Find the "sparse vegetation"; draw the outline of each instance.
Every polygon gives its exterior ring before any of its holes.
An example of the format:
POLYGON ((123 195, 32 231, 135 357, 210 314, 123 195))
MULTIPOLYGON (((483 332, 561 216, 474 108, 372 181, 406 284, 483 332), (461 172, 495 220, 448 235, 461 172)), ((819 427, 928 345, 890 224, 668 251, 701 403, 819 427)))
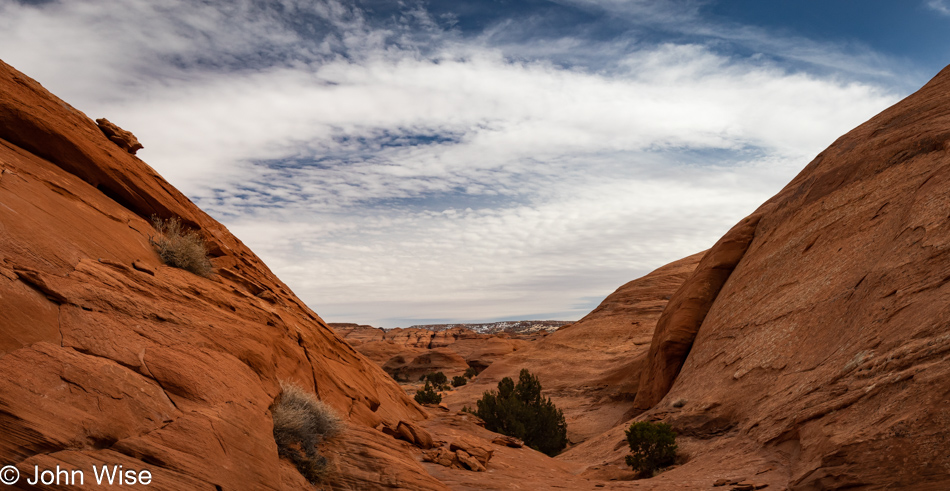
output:
POLYGON ((442 396, 434 389, 429 381, 427 380, 423 389, 418 389, 414 397, 415 401, 421 404, 437 404, 441 402, 442 396))
POLYGON ((556 408, 551 400, 540 395, 542 388, 539 380, 526 369, 522 369, 519 376, 519 381, 517 385, 507 376, 499 382, 497 391, 486 391, 478 402, 474 414, 485 421, 486 429, 523 440, 525 444, 552 457, 562 450, 567 445, 566 422, 562 411, 556 408))
POLYGON ((471 379, 477 376, 478 372, 474 367, 470 367, 464 372, 464 377, 466 377, 469 379, 471 379))
POLYGON ((453 387, 459 387, 467 384, 467 379, 463 376, 454 376, 452 382, 453 387))
POLYGON ((651 475, 658 469, 675 463, 677 446, 675 442, 676 433, 669 424, 642 421, 633 423, 626 431, 627 441, 632 453, 626 457, 626 463, 643 475, 651 475))
POLYGON ((435 390, 449 390, 448 377, 442 372, 435 372, 424 375, 421 380, 425 380, 432 384, 435 390))
POLYGON ((280 456, 291 461, 308 481, 315 484, 324 480, 328 472, 328 463, 326 458, 319 454, 317 446, 322 442, 339 434, 343 428, 343 422, 330 407, 320 401, 313 395, 294 385, 281 383, 281 392, 271 409, 274 423, 274 436, 280 456))
POLYGON ((404 373, 399 371, 395 371, 391 373, 392 378, 397 382, 401 383, 404 382, 409 382, 409 377, 404 373))
POLYGON ((203 277, 210 277, 213 271, 212 266, 208 258, 207 251, 204 241, 195 230, 183 231, 180 219, 176 217, 165 220, 153 215, 152 220, 153 226, 158 233, 158 237, 150 238, 150 243, 155 247, 161 259, 166 265, 182 269, 203 277))

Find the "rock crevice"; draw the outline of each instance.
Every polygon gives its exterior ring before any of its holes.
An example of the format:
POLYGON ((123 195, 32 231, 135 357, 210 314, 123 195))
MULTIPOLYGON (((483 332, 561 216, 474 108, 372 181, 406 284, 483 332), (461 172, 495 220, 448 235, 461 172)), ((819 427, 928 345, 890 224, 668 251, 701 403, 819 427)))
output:
POLYGON ((639 384, 631 416, 654 406, 668 393, 681 369, 705 318, 723 287, 749 247, 755 235, 756 228, 764 213, 760 210, 736 225, 707 252, 689 278, 673 295, 657 322, 644 369, 639 373, 639 384))

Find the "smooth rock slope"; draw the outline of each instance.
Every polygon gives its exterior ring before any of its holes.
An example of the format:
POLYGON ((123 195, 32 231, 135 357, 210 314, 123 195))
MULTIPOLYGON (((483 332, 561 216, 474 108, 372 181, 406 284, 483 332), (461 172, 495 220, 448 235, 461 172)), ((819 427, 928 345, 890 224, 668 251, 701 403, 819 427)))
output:
POLYGON ((950 71, 948 67, 920 90, 837 140, 780 192, 718 242, 673 297, 656 328, 646 370, 639 375, 638 407, 648 411, 639 418, 664 419, 690 439, 691 460, 660 480, 671 483, 699 472, 725 478, 747 463, 775 484, 795 489, 950 489, 950 228, 950 71))
POLYGON ((413 457, 395 447, 391 438, 371 428, 379 423, 422 420, 427 415, 381 370, 350 347, 288 289, 247 247, 129 152, 110 141, 90 119, 9 66, 0 62, 0 374, 0 462, 17 465, 23 475, 32 475, 33 466, 86 470, 90 489, 92 464, 121 464, 126 469, 151 470, 153 489, 298 489, 305 484, 293 466, 278 459, 269 407, 279 391, 278 380, 290 381, 312 390, 349 420, 350 429, 333 445, 363 449, 338 460, 333 486, 343 489, 365 489, 387 485, 417 489, 444 489, 413 457), (148 220, 154 214, 166 219, 178 215, 188 227, 198 230, 209 244, 215 275, 208 280, 161 264, 148 239, 155 233, 148 220))

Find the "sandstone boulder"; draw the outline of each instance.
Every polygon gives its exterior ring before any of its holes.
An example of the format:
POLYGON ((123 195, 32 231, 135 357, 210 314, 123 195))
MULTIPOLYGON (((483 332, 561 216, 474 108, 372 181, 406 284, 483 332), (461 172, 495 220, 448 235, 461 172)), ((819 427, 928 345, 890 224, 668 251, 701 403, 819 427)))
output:
POLYGON ((484 472, 486 469, 484 465, 477 459, 470 455, 463 450, 459 449, 455 451, 455 452, 459 462, 466 468, 472 471, 479 472, 484 472))
POLYGON ((144 148, 132 133, 121 128, 104 118, 96 119, 96 123, 108 139, 124 150, 133 155, 139 150, 144 148))
POLYGON ((455 451, 462 450, 477 460, 485 467, 491 458, 494 451, 488 442, 473 436, 463 436, 454 440, 450 445, 450 450, 455 451))
POLYGON ((422 449, 428 449, 434 447, 434 442, 432 437, 427 431, 416 425, 410 422, 400 421, 397 425, 395 432, 397 438, 404 440, 422 449))
POLYGON ((435 463, 446 467, 455 468, 461 468, 457 453, 449 450, 444 447, 439 447, 423 452, 423 461, 435 463))

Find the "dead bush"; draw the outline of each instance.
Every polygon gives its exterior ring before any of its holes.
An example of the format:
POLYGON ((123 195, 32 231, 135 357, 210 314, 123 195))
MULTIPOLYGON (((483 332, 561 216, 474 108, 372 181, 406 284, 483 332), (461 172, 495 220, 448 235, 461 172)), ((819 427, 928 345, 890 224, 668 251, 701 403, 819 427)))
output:
POLYGON ((343 428, 343 422, 330 407, 318 400, 315 396, 292 384, 281 383, 281 391, 272 408, 274 427, 274 437, 277 444, 280 456, 289 460, 295 465, 300 473, 311 482, 315 484, 324 480, 328 472, 328 462, 318 451, 318 444, 339 434, 343 428))
POLYGON ((153 226, 158 233, 157 237, 150 238, 150 243, 155 247, 164 264, 185 270, 202 277, 210 277, 213 270, 211 263, 207 256, 207 251, 204 241, 198 233, 193 230, 183 231, 180 219, 176 217, 165 220, 153 215, 152 220, 153 226))

